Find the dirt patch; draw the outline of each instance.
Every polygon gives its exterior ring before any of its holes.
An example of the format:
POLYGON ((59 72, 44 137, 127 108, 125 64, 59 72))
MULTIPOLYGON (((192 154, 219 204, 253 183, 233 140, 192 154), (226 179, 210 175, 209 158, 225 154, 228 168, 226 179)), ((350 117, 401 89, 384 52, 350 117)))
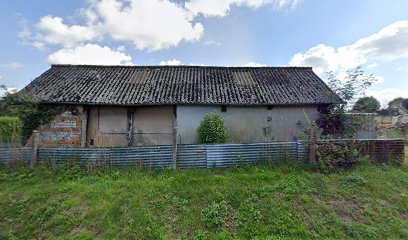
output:
POLYGON ((348 222, 355 222, 356 220, 355 216, 351 210, 354 207, 350 207, 351 204, 346 202, 347 201, 336 199, 330 199, 328 203, 334 210, 339 217, 348 222))
POLYGON ((365 221, 359 216, 364 216, 364 211, 365 213, 364 207, 366 203, 362 201, 345 199, 332 198, 328 200, 328 203, 333 209, 340 218, 348 222, 358 222, 363 224, 367 224, 369 223, 365 221))
POLYGON ((403 210, 400 214, 403 219, 408 222, 408 212, 406 209, 404 212, 403 210))

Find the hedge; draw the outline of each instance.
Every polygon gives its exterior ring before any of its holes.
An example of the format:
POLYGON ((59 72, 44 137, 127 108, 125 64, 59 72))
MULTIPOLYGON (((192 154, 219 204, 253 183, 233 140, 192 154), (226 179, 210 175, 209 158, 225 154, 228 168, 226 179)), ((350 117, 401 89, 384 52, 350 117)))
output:
POLYGON ((0 143, 20 142, 21 132, 21 123, 18 117, 0 117, 0 143))

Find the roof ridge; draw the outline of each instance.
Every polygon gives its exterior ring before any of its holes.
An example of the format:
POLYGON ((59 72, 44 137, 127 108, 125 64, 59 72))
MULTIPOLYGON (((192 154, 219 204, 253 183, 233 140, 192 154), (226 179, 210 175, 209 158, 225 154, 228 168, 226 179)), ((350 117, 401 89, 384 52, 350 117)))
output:
POLYGON ((208 65, 204 66, 200 65, 97 65, 77 64, 52 64, 51 67, 84 67, 95 68, 99 67, 108 68, 159 68, 210 68, 233 69, 263 69, 261 68, 268 69, 312 69, 312 67, 306 66, 212 66, 208 65))

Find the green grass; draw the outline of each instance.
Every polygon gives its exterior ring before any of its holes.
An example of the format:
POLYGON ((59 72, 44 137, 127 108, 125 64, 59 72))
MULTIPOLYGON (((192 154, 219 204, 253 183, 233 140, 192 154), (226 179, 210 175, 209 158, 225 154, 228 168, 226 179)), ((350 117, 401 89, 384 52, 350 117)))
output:
POLYGON ((42 167, 32 170, 25 168, 0 168, 0 239, 139 239, 314 239, 319 238, 354 239, 408 239, 408 166, 377 165, 367 164, 356 168, 331 174, 322 174, 310 171, 301 166, 288 165, 240 167, 224 170, 190 170, 174 171, 170 170, 154 171, 129 169, 112 169, 105 172, 88 172, 84 169, 75 170, 64 168, 55 169, 42 167))

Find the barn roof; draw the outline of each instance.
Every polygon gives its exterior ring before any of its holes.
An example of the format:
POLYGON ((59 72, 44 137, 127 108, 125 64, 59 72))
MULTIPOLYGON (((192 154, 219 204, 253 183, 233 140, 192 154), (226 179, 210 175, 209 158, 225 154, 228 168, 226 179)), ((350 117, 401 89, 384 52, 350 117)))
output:
POLYGON ((309 67, 220 67, 198 66, 103 66, 81 65, 54 65, 21 91, 34 95, 41 102, 50 103, 64 103, 110 105, 151 105, 174 104, 214 104, 237 105, 266 105, 297 104, 323 104, 338 103, 342 101, 309 67))

